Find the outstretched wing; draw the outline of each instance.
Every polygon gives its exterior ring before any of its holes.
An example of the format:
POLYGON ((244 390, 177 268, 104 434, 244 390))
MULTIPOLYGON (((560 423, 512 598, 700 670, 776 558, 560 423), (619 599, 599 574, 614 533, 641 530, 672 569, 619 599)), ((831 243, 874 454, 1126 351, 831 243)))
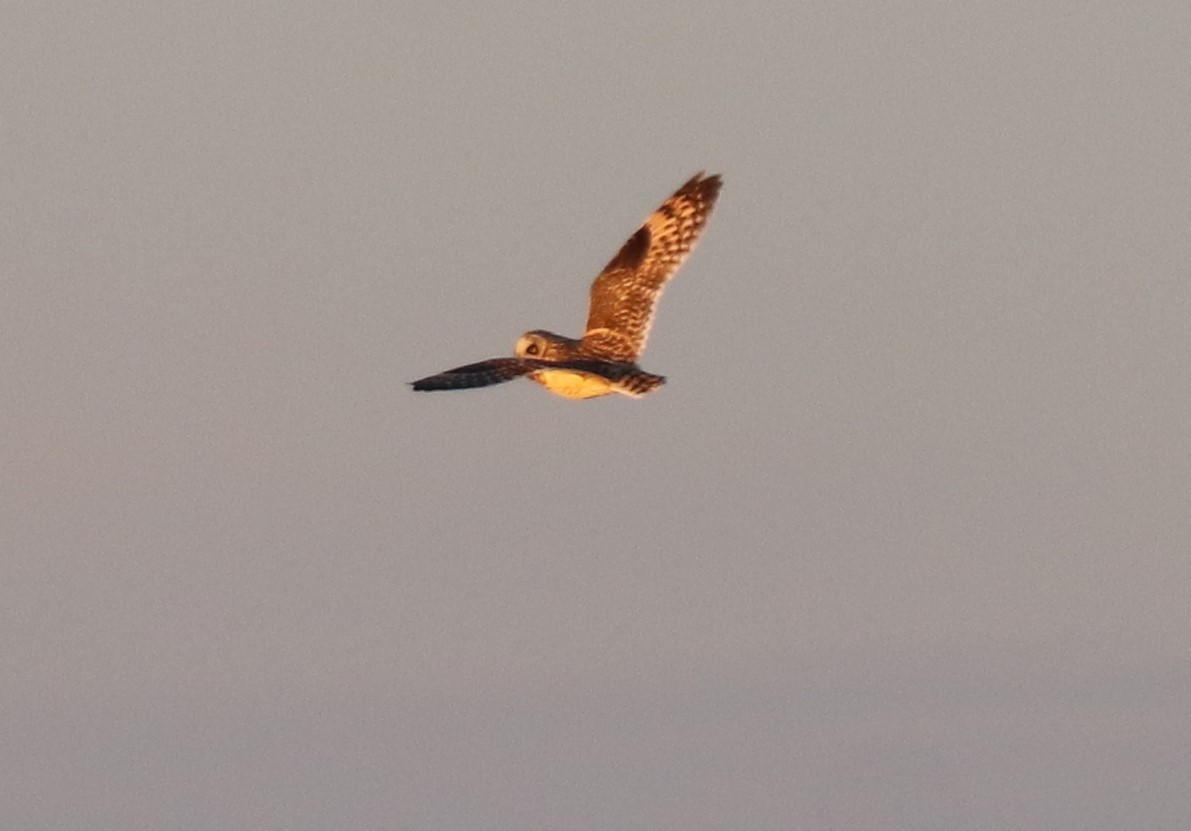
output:
POLYGON ((644 349, 662 290, 695 246, 710 216, 722 184, 720 176, 698 173, 682 186, 653 213, 608 264, 592 284, 589 315, 581 346, 587 351, 613 360, 629 362, 635 361, 644 349))
POLYGON ((543 362, 518 358, 495 358, 455 368, 412 382, 411 387, 417 391, 434 391, 464 389, 488 386, 505 382, 530 373, 541 366, 543 362))
POLYGON ((411 382, 414 391, 434 391, 476 388, 499 384, 541 370, 556 372, 574 372, 597 376, 622 385, 638 394, 649 391, 665 382, 663 377, 642 372, 630 363, 608 361, 600 359, 576 359, 560 361, 513 357, 509 358, 495 358, 459 367, 411 382))

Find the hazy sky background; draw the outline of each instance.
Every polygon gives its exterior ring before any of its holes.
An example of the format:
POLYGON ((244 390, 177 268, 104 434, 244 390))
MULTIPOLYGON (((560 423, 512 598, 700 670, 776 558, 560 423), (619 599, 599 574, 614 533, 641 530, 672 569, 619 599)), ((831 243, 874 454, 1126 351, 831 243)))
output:
POLYGON ((1186 829, 1191 820, 1191 16, 1186 1, 1152 2, 453 3, 48 3, 11 4, 0 29, 0 379, 0 826, 15 829, 927 829, 1186 829), (702 245, 667 291, 643 366, 670 379, 649 398, 566 402, 525 381, 468 393, 415 395, 405 381, 509 350, 526 328, 579 334, 589 281, 660 200, 698 169, 723 173, 725 188, 702 245))

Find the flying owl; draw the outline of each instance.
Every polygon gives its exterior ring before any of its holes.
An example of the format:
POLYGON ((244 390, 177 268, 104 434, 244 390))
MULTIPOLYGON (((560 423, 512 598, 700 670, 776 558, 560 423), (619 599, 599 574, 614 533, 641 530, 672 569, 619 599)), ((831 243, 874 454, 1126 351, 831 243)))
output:
POLYGON ((636 398, 657 389, 666 379, 639 369, 636 362, 644 349, 662 291, 695 246, 711 214, 722 184, 720 176, 699 173, 686 182, 643 223, 592 283, 586 329, 579 340, 542 330, 529 331, 516 342, 515 357, 494 358, 448 370, 411 383, 415 391, 451 390, 488 386, 525 376, 564 398, 583 399, 618 393, 636 398))

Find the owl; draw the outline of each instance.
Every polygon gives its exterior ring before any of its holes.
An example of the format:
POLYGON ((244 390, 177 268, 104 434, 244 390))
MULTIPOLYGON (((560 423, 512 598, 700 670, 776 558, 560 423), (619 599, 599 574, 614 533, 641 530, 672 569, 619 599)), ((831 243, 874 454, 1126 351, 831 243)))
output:
POLYGON ((591 284, 587 323, 582 337, 574 339, 543 330, 527 331, 517 342, 513 357, 494 358, 455 368, 411 382, 415 391, 454 390, 488 386, 525 376, 565 399, 585 399, 616 393, 638 398, 662 386, 666 378, 643 371, 636 363, 644 350, 663 289, 696 245, 716 203, 721 186, 721 176, 698 173, 679 188, 635 232, 591 284))

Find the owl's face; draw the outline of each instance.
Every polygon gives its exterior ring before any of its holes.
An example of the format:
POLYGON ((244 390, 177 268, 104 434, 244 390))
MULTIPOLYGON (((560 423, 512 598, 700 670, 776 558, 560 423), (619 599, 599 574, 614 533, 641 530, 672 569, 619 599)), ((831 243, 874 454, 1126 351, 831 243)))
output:
POLYGON ((517 343, 515 350, 515 356, 550 361, 561 361, 576 357, 579 353, 579 341, 564 337, 545 330, 534 330, 524 334, 517 343))
POLYGON ((515 356, 541 359, 545 358, 549 345, 548 339, 539 331, 531 331, 521 336, 516 345, 515 350, 515 356))

